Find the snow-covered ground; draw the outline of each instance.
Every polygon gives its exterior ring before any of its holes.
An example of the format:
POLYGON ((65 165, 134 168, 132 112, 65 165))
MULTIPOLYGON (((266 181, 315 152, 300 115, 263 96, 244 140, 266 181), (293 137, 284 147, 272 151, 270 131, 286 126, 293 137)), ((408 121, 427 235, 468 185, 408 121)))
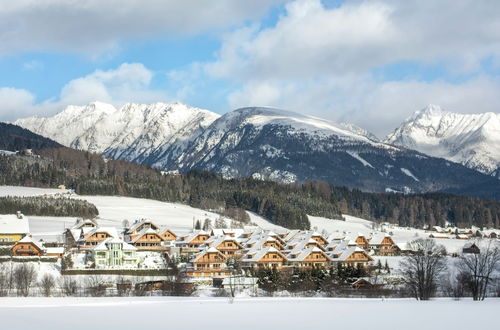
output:
POLYGON ((201 223, 208 218, 213 222, 220 216, 215 213, 195 208, 183 204, 162 202, 154 200, 135 198, 112 196, 78 196, 79 199, 84 199, 95 205, 99 211, 99 223, 106 220, 111 226, 113 222, 115 226, 121 227, 123 220, 127 220, 131 222, 135 220, 144 218, 149 219, 162 226, 167 226, 174 230, 187 231, 193 229, 193 223, 199 219, 201 223))
POLYGON ((118 329, 122 330, 156 328, 184 329, 198 327, 205 329, 295 329, 350 329, 354 328, 369 329, 386 329, 395 328, 408 330, 419 329, 478 329, 494 327, 494 318, 500 306, 500 299, 488 299, 482 302, 475 302, 468 299, 459 301, 444 299, 422 302, 409 299, 396 299, 392 300, 370 299, 292 298, 236 298, 232 303, 226 298, 195 298, 149 297, 123 298, 0 298, 0 318, 5 329, 27 329, 31 328, 56 330, 63 329, 118 329))
POLYGON ((261 228, 265 229, 266 230, 270 230, 280 232, 286 231, 287 229, 281 226, 276 225, 272 223, 268 220, 264 218, 253 212, 247 211, 247 213, 250 217, 250 222, 256 225, 261 228))
POLYGON ((63 194, 67 194, 71 192, 65 189, 37 188, 32 187, 10 186, 0 186, 0 197, 11 196, 18 196, 22 197, 31 196, 50 195, 63 194))

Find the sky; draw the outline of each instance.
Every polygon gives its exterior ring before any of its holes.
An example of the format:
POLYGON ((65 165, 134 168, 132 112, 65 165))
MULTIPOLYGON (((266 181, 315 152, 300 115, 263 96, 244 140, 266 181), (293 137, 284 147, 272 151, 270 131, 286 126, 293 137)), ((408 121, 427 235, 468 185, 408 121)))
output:
POLYGON ((240 107, 251 106, 272 106, 340 122, 353 123, 383 137, 416 111, 430 104, 440 105, 444 110, 461 113, 500 112, 500 0, 383 0, 377 1, 339 0, 107 0, 0 0, 0 121, 9 121, 28 116, 51 116, 70 105, 84 105, 93 101, 107 102, 119 107, 126 103, 181 102, 222 114, 240 107))

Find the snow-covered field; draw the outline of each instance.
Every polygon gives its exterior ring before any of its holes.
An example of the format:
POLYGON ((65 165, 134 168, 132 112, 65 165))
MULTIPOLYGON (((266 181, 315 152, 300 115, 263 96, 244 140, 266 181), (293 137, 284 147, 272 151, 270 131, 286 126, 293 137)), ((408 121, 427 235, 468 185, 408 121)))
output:
POLYGON ((135 220, 144 218, 149 219, 162 226, 168 226, 173 230, 187 231, 192 229, 194 221, 198 220, 202 223, 207 218, 214 222, 219 216, 218 214, 195 208, 182 204, 162 202, 154 200, 135 198, 112 196, 78 196, 78 198, 86 200, 94 204, 99 210, 99 218, 107 222, 108 220, 109 225, 122 226, 122 221, 127 219, 130 223, 135 220))
POLYGON ((191 328, 214 329, 354 329, 403 329, 408 330, 419 329, 469 329, 494 328, 496 323, 494 316, 499 311, 500 299, 488 299, 482 302, 474 302, 468 299, 459 301, 444 299, 423 302, 407 299, 384 300, 378 299, 287 298, 236 298, 232 303, 226 298, 195 298, 149 297, 123 298, 0 298, 0 318, 4 329, 28 329, 32 328, 56 330, 63 329, 109 329, 132 330, 154 328, 187 329, 191 328))
POLYGON ((49 195, 62 194, 66 194, 71 191, 63 189, 39 188, 30 187, 12 186, 0 186, 0 197, 11 196, 18 196, 22 197, 31 196, 49 195))

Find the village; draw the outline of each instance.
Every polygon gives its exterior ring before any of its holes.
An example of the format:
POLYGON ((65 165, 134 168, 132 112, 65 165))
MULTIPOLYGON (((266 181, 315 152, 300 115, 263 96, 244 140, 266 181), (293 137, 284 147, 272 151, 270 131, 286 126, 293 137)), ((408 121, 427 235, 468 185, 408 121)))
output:
MULTIPOLYGON (((326 232, 291 230, 268 230, 255 226, 247 226, 243 228, 213 228, 208 230, 194 229, 188 232, 177 232, 166 226, 161 226, 149 219, 138 219, 122 228, 99 225, 99 220, 87 219, 77 219, 74 224, 60 233, 60 239, 56 241, 46 241, 33 238, 30 232, 28 217, 19 212, 11 215, 0 215, 0 264, 20 264, 28 262, 42 264, 52 264, 63 276, 121 276, 120 284, 103 278, 99 282, 101 295, 125 285, 130 289, 138 286, 151 293, 165 285, 166 279, 175 276, 175 281, 180 282, 192 292, 198 287, 224 288, 237 282, 242 288, 258 289, 258 272, 264 270, 282 272, 302 272, 333 269, 351 269, 351 275, 346 283, 350 289, 384 288, 388 283, 397 284, 397 264, 402 256, 412 253, 406 242, 396 242, 391 234, 379 232, 369 236, 362 233, 326 232), (123 280, 123 275, 128 275, 128 280, 123 280)), ((498 232, 494 230, 464 229, 434 227, 427 233, 430 239, 462 241, 462 253, 479 253, 479 247, 475 243, 478 238, 498 241, 498 232)), ((449 252, 449 257, 457 257, 457 252, 449 252)))

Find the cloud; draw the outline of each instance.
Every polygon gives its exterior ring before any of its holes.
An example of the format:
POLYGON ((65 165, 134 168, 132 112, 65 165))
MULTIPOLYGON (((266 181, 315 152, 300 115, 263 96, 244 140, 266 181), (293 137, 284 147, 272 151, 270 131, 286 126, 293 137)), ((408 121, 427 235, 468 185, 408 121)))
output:
POLYGON ((27 90, 10 88, 0 88, 0 120, 11 121, 15 119, 33 115, 44 116, 60 112, 66 105, 80 105, 95 101, 107 102, 119 106, 129 102, 146 103, 169 100, 169 97, 165 91, 151 88, 151 83, 154 73, 139 63, 123 63, 116 69, 104 71, 99 69, 85 76, 70 81, 62 88, 58 98, 45 100, 37 103, 34 95, 27 90))
POLYGON ((75 52, 93 55, 116 49, 124 39, 182 36, 203 33, 208 33, 239 24, 244 21, 258 18, 280 0, 254 0, 250 1, 216 0, 207 1, 203 0, 130 0, 126 1, 118 0, 103 1, 97 0, 78 1, 56 0, 35 1, 31 0, 0 0, 0 55, 10 54, 27 51, 44 51, 75 52))
POLYGON ((450 83, 442 80, 429 82, 414 80, 379 82, 367 75, 353 75, 323 79, 310 79, 299 82, 281 81, 264 81, 248 83, 228 96, 232 107, 236 108, 251 105, 265 105, 279 107, 340 122, 349 122, 369 130, 378 136, 383 137, 398 126, 412 113, 423 108, 429 104, 437 104, 447 111, 467 113, 498 112, 500 103, 500 79, 483 76, 478 77, 459 84, 450 83))
POLYGON ((500 2, 464 0, 412 0, 346 1, 336 8, 327 8, 318 0, 298 0, 287 3, 283 14, 273 27, 250 25, 226 34, 216 60, 205 64, 205 72, 209 77, 228 80, 240 86, 227 95, 228 103, 233 107, 260 105, 275 106, 340 121, 350 121, 367 128, 380 136, 385 135, 413 112, 431 103, 438 104, 451 111, 462 112, 498 111, 500 103, 500 81, 483 70, 482 62, 489 58, 494 63, 500 56, 500 2), (443 72, 430 78, 414 69, 412 77, 376 79, 373 72, 397 63, 411 63, 417 67, 436 68, 443 72))
POLYGON ((347 1, 338 8, 326 9, 319 0, 297 0, 287 4, 285 13, 274 26, 267 28, 245 27, 226 36, 216 61, 207 65, 207 72, 213 76, 244 80, 251 79, 296 79, 313 75, 325 76, 335 74, 362 72, 398 61, 415 61, 429 63, 451 61, 452 67, 467 71, 476 70, 483 57, 500 54, 500 2, 485 2, 469 0, 446 0, 436 1, 426 0, 347 1))
POLYGON ((28 91, 22 89, 10 88, 0 88, 0 112, 1 120, 12 120, 29 115, 33 113, 34 107, 35 96, 28 91))

